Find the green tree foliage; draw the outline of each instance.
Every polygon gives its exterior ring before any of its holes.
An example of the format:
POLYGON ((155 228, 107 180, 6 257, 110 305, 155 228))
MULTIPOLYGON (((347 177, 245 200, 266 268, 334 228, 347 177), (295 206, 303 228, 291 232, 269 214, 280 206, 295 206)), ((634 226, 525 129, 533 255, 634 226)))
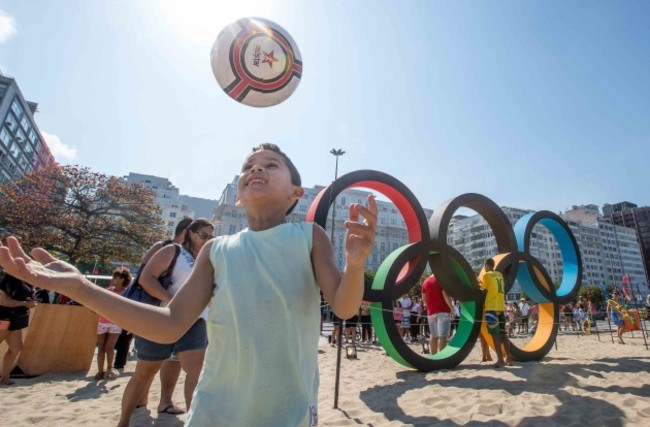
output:
POLYGON ((589 300, 593 303, 599 305, 605 303, 605 298, 602 291, 599 287, 594 287, 582 286, 579 291, 579 296, 589 300))
POLYGON ((39 246, 65 256, 71 263, 115 260, 130 263, 137 263, 145 249, 165 235, 164 225, 160 217, 160 210, 151 191, 138 184, 128 184, 116 177, 93 172, 87 168, 76 166, 62 166, 55 165, 30 173, 20 179, 0 185, 0 229, 3 235, 16 235, 28 248, 39 246))
POLYGON ((371 270, 365 270, 364 273, 364 285, 365 289, 370 289, 375 276, 376 272, 371 270))

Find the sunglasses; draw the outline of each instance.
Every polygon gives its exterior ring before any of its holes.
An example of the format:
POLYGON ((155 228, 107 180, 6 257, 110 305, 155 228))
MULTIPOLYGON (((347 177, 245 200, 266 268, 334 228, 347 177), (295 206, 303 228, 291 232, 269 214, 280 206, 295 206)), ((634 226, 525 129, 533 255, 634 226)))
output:
POLYGON ((197 234, 201 240, 207 240, 215 236, 212 236, 214 235, 202 231, 200 232, 195 232, 195 234, 197 234))

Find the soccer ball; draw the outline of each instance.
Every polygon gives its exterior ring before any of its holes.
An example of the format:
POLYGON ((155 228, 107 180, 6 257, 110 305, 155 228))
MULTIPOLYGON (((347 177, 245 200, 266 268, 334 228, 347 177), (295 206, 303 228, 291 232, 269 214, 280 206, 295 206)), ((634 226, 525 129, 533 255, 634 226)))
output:
POLYGON ((211 64, 213 72, 219 85, 230 97, 244 104, 257 107, 265 107, 279 104, 290 96, 298 86, 302 73, 302 65, 301 56, 296 44, 289 34, 281 27, 275 23, 261 18, 243 18, 225 27, 218 36, 211 51, 211 64))

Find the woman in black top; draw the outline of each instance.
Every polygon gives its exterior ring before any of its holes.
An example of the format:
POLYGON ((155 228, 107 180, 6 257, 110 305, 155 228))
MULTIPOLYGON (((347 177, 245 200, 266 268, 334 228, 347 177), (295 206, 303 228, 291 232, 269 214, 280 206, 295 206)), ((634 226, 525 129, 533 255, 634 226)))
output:
POLYGON ((10 379, 10 372, 17 358, 23 347, 22 336, 22 330, 28 326, 29 316, 29 309, 34 307, 36 303, 33 299, 33 288, 26 283, 12 276, 5 274, 4 278, 0 282, 0 342, 7 341, 8 349, 3 358, 0 374, 0 384, 9 385, 15 384, 10 379))

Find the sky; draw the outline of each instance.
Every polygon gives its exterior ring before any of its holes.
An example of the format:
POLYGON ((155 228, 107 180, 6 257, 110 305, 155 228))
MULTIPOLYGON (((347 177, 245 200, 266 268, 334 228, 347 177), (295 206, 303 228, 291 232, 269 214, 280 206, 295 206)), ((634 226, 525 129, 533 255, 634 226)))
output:
POLYGON ((296 163, 305 186, 327 185, 334 179, 335 159, 329 152, 333 147, 346 151, 339 159, 339 174, 372 168, 394 176, 412 190, 422 206, 433 209, 448 199, 467 192, 482 193, 500 205, 538 210, 565 211, 573 205, 625 202, 650 205, 647 186, 650 145, 650 2, 639 0, 617 1, 427 1, 351 0, 307 1, 89 0, 0 0, 0 71, 16 79, 25 98, 40 104, 35 119, 59 163, 85 165, 96 171, 121 177, 131 172, 167 177, 185 195, 216 199, 238 172, 251 148, 263 142, 277 143, 296 163), (303 76, 297 89, 284 103, 268 108, 253 108, 234 101, 219 88, 210 68, 210 50, 221 29, 242 17, 260 17, 279 23, 295 40, 303 58, 303 76))

